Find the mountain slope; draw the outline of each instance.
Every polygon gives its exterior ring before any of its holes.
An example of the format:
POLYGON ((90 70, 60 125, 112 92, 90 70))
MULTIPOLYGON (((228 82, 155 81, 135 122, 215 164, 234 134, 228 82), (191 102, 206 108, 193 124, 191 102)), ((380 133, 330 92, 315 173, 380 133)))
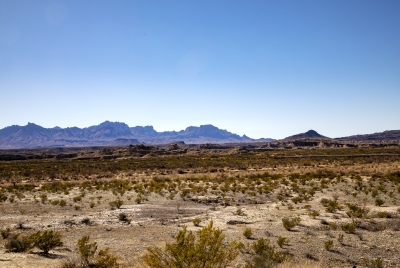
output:
POLYGON ((400 140, 400 130, 391 130, 389 131, 379 132, 371 134, 358 135, 354 135, 345 137, 335 138, 335 140, 344 141, 383 141, 396 140, 400 140))

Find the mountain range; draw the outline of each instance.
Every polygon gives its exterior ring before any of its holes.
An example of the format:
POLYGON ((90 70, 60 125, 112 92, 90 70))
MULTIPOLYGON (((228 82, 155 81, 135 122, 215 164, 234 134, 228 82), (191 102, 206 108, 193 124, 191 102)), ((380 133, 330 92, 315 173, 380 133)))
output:
MULTIPOLYGON (((277 140, 271 138, 253 139, 245 135, 241 136, 219 128, 212 125, 191 126, 182 131, 170 131, 158 132, 151 126, 141 126, 129 127, 126 123, 105 121, 101 124, 84 128, 73 127, 65 128, 56 127, 52 128, 45 128, 30 122, 25 126, 21 126, 15 125, 0 129, 0 149, 37 148, 60 147, 108 146, 125 146, 137 144, 166 144, 180 141, 189 144, 199 144, 212 143, 216 144, 229 143, 273 142, 277 140)), ((290 136, 280 140, 284 142, 296 140, 309 139, 347 141, 361 141, 374 142, 400 140, 400 130, 394 130, 371 134, 350 136, 333 139, 322 135, 314 130, 310 130, 306 132, 290 136)))
POLYGON ((192 126, 180 131, 172 131, 158 132, 151 126, 143 126, 129 127, 126 123, 105 121, 101 124, 84 128, 73 127, 67 128, 53 127, 55 128, 45 128, 30 122, 25 126, 13 125, 0 130, 0 149, 29 148, 52 147, 100 146, 124 146, 132 144, 164 144, 179 141, 195 144, 206 143, 235 143, 239 142, 274 141, 273 139, 251 139, 245 135, 241 136, 218 128, 212 125, 202 125, 198 127, 192 126))

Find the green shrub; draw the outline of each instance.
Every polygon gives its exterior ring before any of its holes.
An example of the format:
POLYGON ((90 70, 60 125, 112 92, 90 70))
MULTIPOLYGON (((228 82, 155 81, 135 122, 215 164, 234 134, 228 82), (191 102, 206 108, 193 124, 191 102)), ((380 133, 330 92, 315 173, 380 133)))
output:
POLYGON ((82 258, 85 262, 87 264, 89 264, 89 259, 93 257, 97 250, 97 243, 95 242, 90 244, 89 242, 90 236, 83 236, 82 238, 78 240, 77 245, 77 251, 82 258))
POLYGON ((61 240, 61 234, 52 230, 48 231, 42 231, 44 232, 39 231, 31 235, 30 238, 33 242, 33 246, 38 248, 43 251, 45 255, 48 255, 49 251, 50 250, 57 247, 63 246, 63 242, 61 240))
POLYGON ((89 208, 93 208, 95 205, 94 201, 93 203, 92 201, 89 206, 91 207, 89 208))
POLYGON ((288 260, 288 256, 282 252, 276 251, 274 246, 271 245, 268 239, 261 238, 254 242, 251 246, 250 258, 246 262, 246 268, 268 268, 276 266, 278 264, 288 260))
POLYGON ((251 239, 252 235, 252 231, 251 228, 246 228, 243 233, 243 234, 247 239, 251 239))
POLYGON ((100 250, 96 258, 97 264, 95 267, 102 268, 115 268, 119 267, 118 260, 117 262, 118 258, 117 257, 110 254, 108 248, 102 250, 100 250))
POLYGON ((375 200, 375 205, 378 206, 382 206, 385 202, 383 199, 377 198, 375 200))
POLYGON ((324 242, 324 246, 325 250, 330 251, 331 251, 331 250, 333 246, 333 242, 332 240, 328 240, 324 242))
POLYGON ((239 253, 240 244, 235 241, 225 244, 224 241, 225 236, 220 229, 213 227, 213 222, 211 221, 208 226, 202 228, 201 230, 197 231, 197 236, 191 231, 188 232, 186 226, 178 232, 175 243, 169 244, 167 243, 164 250, 157 247, 148 247, 147 252, 143 257, 143 262, 150 267, 157 268, 200 267, 217 267, 225 267, 235 259, 239 253))
POLYGON ((7 240, 7 241, 4 246, 7 252, 25 252, 30 249, 32 248, 32 239, 31 241, 30 237, 26 236, 19 237, 20 234, 16 234, 7 240))
POLYGON ((363 258, 362 260, 363 264, 367 267, 374 268, 382 268, 384 267, 383 262, 383 260, 379 257, 375 259, 363 258))
POLYGON ((339 225, 335 222, 329 222, 328 224, 330 228, 330 229, 335 230, 337 230, 338 226, 339 225))
POLYGON ((48 199, 47 195, 46 194, 42 194, 41 196, 40 194, 40 198, 43 205, 48 199))
POLYGON ((2 229, 0 232, 1 235, 3 239, 7 239, 9 237, 11 233, 11 230, 8 226, 6 229, 2 229))
POLYGON ((327 212, 333 213, 337 211, 337 210, 342 208, 337 201, 338 200, 332 199, 328 199, 324 198, 319 202, 325 207, 327 212))
POLYGON ((280 248, 283 248, 283 246, 288 244, 289 243, 289 239, 288 238, 279 236, 277 240, 277 244, 278 244, 280 248))
POLYGON ((384 211, 380 211, 376 213, 376 216, 379 218, 390 218, 394 216, 389 212, 384 211))
POLYGON ((8 199, 7 195, 0 192, 0 202, 4 202, 8 199))
POLYGON ((350 222, 352 223, 343 224, 341 227, 342 230, 347 233, 353 233, 351 234, 355 233, 356 229, 356 224, 354 222, 350 222))
POLYGON ((123 201, 119 199, 111 202, 109 202, 109 206, 110 204, 111 208, 115 208, 115 207, 119 209, 123 204, 123 201))
POLYGON ((318 210, 314 210, 310 212, 309 211, 308 215, 313 218, 315 219, 316 217, 320 215, 319 211, 318 210))
POLYGON ((145 198, 140 194, 139 193, 135 200, 136 203, 139 204, 140 204, 146 200, 146 198, 145 198))
POLYGON ((362 208, 356 204, 348 203, 346 204, 349 209, 346 213, 349 217, 354 218, 365 218, 369 212, 369 209, 365 208, 365 206, 362 208))
POLYGON ((239 209, 236 210, 236 215, 241 216, 245 216, 246 215, 243 210, 239 208, 239 209))
POLYGON ((198 227, 201 221, 201 219, 200 218, 196 218, 192 220, 192 223, 195 225, 193 226, 197 226, 198 227))
MULTIPOLYGON (((84 268, 88 267, 103 268, 118 268, 119 266, 117 257, 110 254, 108 248, 97 251, 97 242, 89 243, 90 236, 84 236, 78 240, 77 245, 77 251, 80 256, 82 261, 78 263, 79 267, 83 267, 84 268)), ((73 264, 68 267, 64 266, 63 268, 75 268, 78 266, 72 266, 73 264)))
POLYGON ((344 239, 344 235, 343 234, 339 234, 338 237, 338 242, 343 245, 344 239))
POLYGON ((66 204, 67 204, 65 200, 62 199, 59 201, 59 205, 62 207, 66 206, 66 204))
POLYGON ((282 218, 283 227, 287 230, 289 231, 299 224, 301 221, 300 217, 295 217, 291 218, 286 217, 282 218))

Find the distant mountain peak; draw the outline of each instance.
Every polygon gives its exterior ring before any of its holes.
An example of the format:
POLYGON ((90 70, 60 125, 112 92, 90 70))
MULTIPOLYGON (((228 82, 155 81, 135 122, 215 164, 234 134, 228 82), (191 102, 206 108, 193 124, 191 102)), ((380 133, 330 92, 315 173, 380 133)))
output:
POLYGON ((283 141, 287 141, 301 139, 329 139, 329 138, 320 134, 314 130, 310 129, 312 130, 308 130, 307 132, 294 135, 284 138, 283 141))

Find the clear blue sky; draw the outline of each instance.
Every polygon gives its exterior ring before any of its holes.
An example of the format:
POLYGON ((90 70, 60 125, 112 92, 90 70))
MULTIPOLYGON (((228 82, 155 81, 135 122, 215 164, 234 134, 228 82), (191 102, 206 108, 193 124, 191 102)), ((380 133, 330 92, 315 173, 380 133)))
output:
POLYGON ((280 138, 313 129, 326 136, 333 137, 371 133, 400 128, 400 1, 337 0, 333 1, 221 1, 153 1, 147 0, 106 1, 96 0, 40 1, 0 0, 0 128, 15 124, 22 125, 32 122, 47 127, 85 127, 98 124, 106 120, 124 122, 131 126, 152 124, 157 131, 180 130, 191 125, 211 124, 238 134, 256 138, 265 137, 280 138))

